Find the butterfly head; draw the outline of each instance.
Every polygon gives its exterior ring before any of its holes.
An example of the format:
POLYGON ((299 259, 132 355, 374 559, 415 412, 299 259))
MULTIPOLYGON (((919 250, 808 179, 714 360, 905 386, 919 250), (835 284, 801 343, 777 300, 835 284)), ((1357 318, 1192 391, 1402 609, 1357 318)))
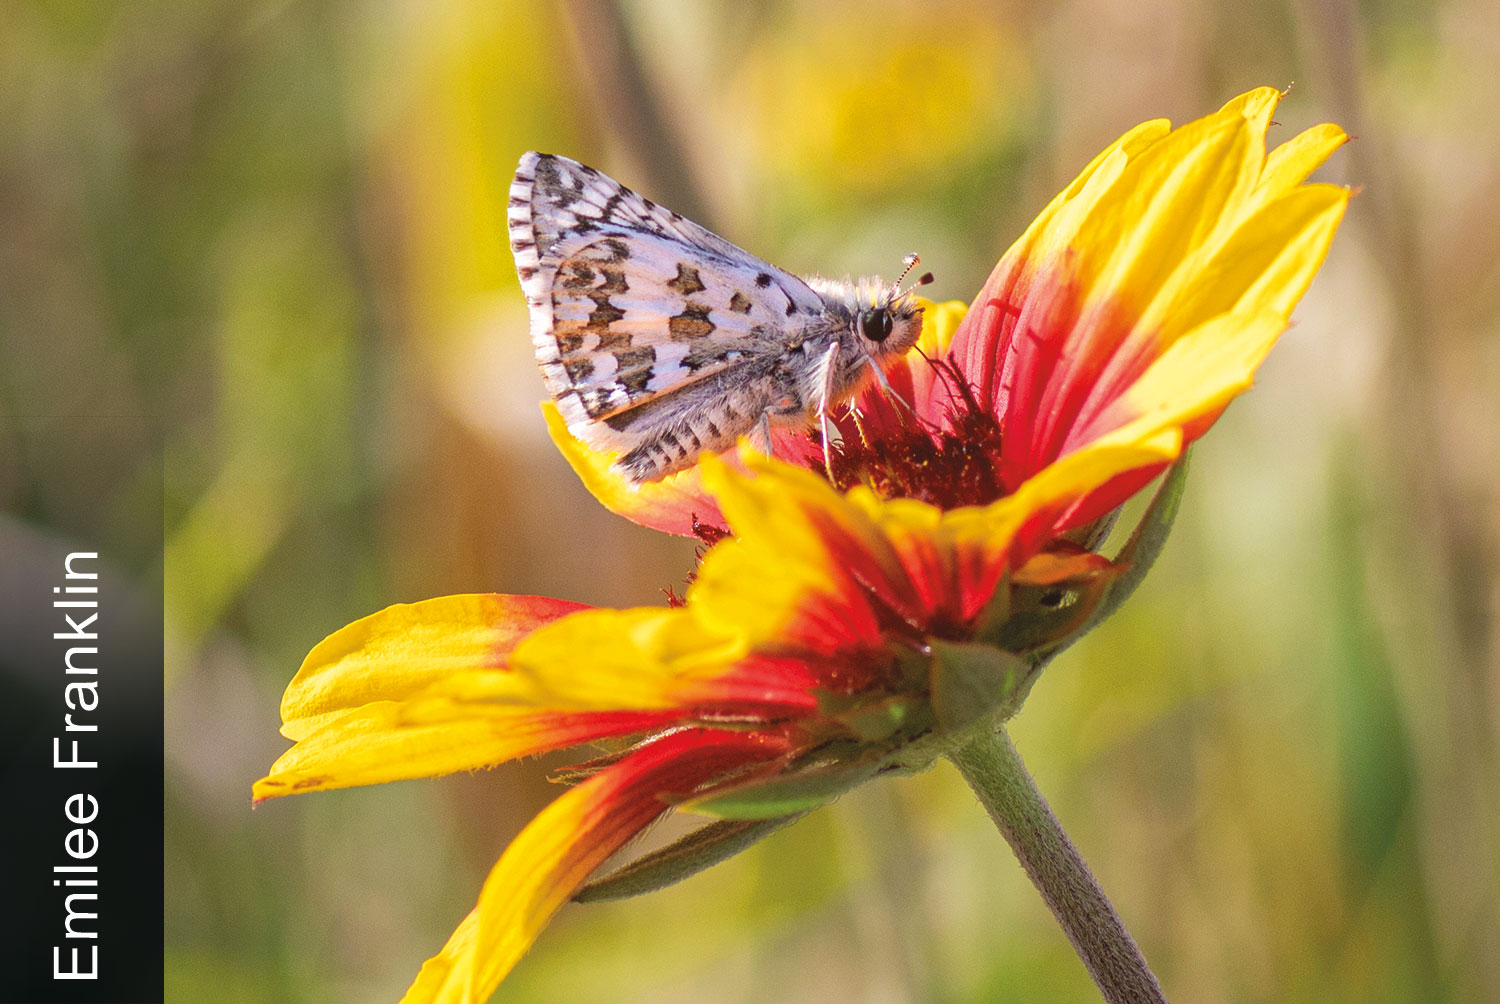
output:
POLYGON ((903 289, 901 283, 920 260, 915 253, 905 258, 905 269, 896 281, 887 285, 876 282, 862 281, 850 287, 847 304, 850 310, 852 328, 861 349, 872 358, 905 353, 916 341, 920 334, 922 309, 913 296, 914 290, 933 281, 932 273, 925 273, 909 286, 903 289))
POLYGON ((855 308, 852 319, 852 327, 859 346, 867 356, 877 357, 902 354, 912 346, 920 335, 922 310, 910 296, 888 298, 883 297, 855 308))

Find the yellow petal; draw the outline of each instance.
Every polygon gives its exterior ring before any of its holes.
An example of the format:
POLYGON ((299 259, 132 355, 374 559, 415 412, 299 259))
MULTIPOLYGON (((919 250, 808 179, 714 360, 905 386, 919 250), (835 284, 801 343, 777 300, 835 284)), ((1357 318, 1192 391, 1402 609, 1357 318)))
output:
POLYGON ((1350 139, 1344 130, 1336 125, 1325 123, 1310 128, 1272 150, 1266 160, 1258 187, 1272 197, 1283 194, 1298 186, 1334 152, 1350 139))
POLYGON ((708 623, 737 626, 754 645, 790 636, 802 639, 825 637, 831 646, 876 637, 879 631, 860 584, 885 592, 892 576, 900 576, 899 563, 871 523, 822 477, 746 449, 740 458, 752 476, 739 475, 719 460, 705 465, 705 477, 738 540, 714 548, 705 558, 689 596, 689 606, 708 623), (830 612, 835 610, 842 624, 825 623, 830 612), (817 624, 803 623, 804 613, 819 619, 817 624))
POLYGON ((922 331, 909 359, 914 358, 913 365, 921 364, 925 367, 925 362, 914 350, 918 350, 930 358, 940 358, 946 351, 968 307, 965 302, 953 300, 938 303, 917 298, 923 308, 922 331))
POLYGON ((636 485, 613 467, 618 454, 591 448, 573 436, 555 405, 545 401, 542 406, 550 437, 585 486, 606 509, 649 528, 681 536, 693 536, 693 517, 710 526, 722 526, 722 518, 712 500, 703 489, 699 468, 690 468, 657 481, 636 485))
POLYGON ((401 999, 400 1004, 484 1004, 490 995, 479 996, 474 990, 474 946, 479 927, 479 910, 476 906, 460 923, 438 954, 428 959, 422 966, 417 978, 401 999))
MULTIPOLYGON (((1115 175, 1123 164, 1165 137, 1170 131, 1170 122, 1164 118, 1144 122, 1130 129, 1098 154, 1037 216, 1017 244, 1028 245, 1036 234, 1051 227, 1053 219, 1065 205, 1078 198, 1088 186, 1099 187, 1095 176, 1107 165, 1116 165, 1107 172, 1115 175)), ((1016 252, 1016 248, 1007 251, 1007 258, 1016 252)))
MULTIPOLYGON (((1083 297, 1112 312, 1122 303, 1138 305, 1144 328, 1154 328, 1180 287, 1190 280, 1205 250, 1237 218, 1239 207, 1252 193, 1263 155, 1263 141, 1241 117, 1214 116, 1181 127, 1126 166, 1108 199, 1104 199, 1069 244, 1078 264, 1078 280, 1083 297)), ((1093 320, 1086 310, 1083 325, 1093 320)))
POLYGON ((1201 273, 1167 317, 1162 342, 1169 345, 1182 332, 1188 331, 1224 312, 1251 313, 1266 311, 1289 316, 1323 262, 1352 194, 1346 189, 1328 185, 1301 186, 1266 204, 1244 222, 1203 267, 1201 273))
MULTIPOLYGON (((541 625, 586 608, 582 605, 549 598, 498 594, 463 594, 392 606, 347 625, 315 646, 286 690, 281 705, 284 736, 295 740, 304 738, 349 711, 375 702, 404 700, 456 672, 503 667, 516 643, 541 625)), ((517 700, 524 699, 527 685, 517 678, 517 700)))
POLYGON ((343 714, 298 742, 274 763, 268 775, 255 783, 252 797, 257 801, 281 796, 489 768, 511 759, 581 742, 614 731, 599 726, 578 736, 562 728, 555 715, 524 709, 452 705, 446 721, 412 721, 407 703, 381 700, 343 714))
POLYGON ((1228 117, 1241 116, 1249 121, 1253 130, 1261 134, 1265 133, 1271 122, 1271 117, 1280 101, 1284 97, 1284 93, 1272 87, 1263 86, 1251 90, 1229 100, 1213 117, 1228 117))
POLYGON ((533 634, 518 646, 513 658, 514 669, 527 675, 553 705, 604 710, 670 708, 697 701, 717 692, 715 685, 748 650, 739 632, 716 630, 702 623, 684 608, 635 608, 622 610, 601 609, 584 612, 533 634))

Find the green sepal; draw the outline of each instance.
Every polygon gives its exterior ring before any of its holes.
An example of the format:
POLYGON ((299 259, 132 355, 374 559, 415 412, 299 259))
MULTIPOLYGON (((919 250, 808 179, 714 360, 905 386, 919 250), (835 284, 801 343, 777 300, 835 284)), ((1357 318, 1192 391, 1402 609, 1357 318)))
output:
POLYGON ((1012 589, 1008 570, 1006 575, 997 582, 994 593, 974 624, 973 637, 979 639, 988 639, 997 636, 1004 626, 1010 615, 1010 600, 1012 589))
POLYGON ((1018 705, 1028 686, 1033 667, 1020 656, 981 642, 965 643, 932 640, 931 701, 938 725, 946 733, 955 734, 1011 705, 1018 705))
POLYGON ((1112 614, 1138 587, 1165 545, 1180 505, 1189 464, 1186 452, 1171 466, 1125 545, 1099 572, 1049 584, 1014 583, 1004 605, 1006 621, 975 637, 1007 651, 1026 654, 1033 666, 1041 667, 1112 614))
POLYGON ((1113 614, 1136 590, 1159 556, 1169 536, 1179 510, 1185 487, 1191 449, 1189 447, 1167 471, 1150 504, 1126 542, 1112 561, 1123 568, 1122 573, 1111 581, 1092 613, 1074 638, 1067 639, 1069 644, 1113 614))
POLYGON ((851 697, 843 695, 819 694, 819 707, 823 717, 841 724, 863 744, 881 743, 899 734, 912 735, 923 731, 930 726, 931 720, 925 699, 911 694, 896 694, 877 699, 862 694, 851 697))
POLYGON ((859 761, 841 763, 780 775, 764 780, 752 780, 716 789, 708 794, 677 803, 677 808, 696 813, 737 820, 765 820, 806 812, 827 803, 876 774, 882 765, 879 758, 867 757, 859 761))
POLYGON ((666 847, 646 855, 579 889, 572 898, 577 902, 596 902, 627 898, 658 890, 679 882, 746 849, 772 833, 800 819, 806 813, 797 813, 776 818, 755 820, 726 819, 715 821, 688 834, 666 847))
POLYGON ((1106 565, 1078 577, 1045 584, 1016 583, 1012 585, 1009 598, 1009 618, 983 642, 1005 651, 1020 654, 1052 653, 1081 634, 1091 622, 1094 613, 1121 569, 1106 565))

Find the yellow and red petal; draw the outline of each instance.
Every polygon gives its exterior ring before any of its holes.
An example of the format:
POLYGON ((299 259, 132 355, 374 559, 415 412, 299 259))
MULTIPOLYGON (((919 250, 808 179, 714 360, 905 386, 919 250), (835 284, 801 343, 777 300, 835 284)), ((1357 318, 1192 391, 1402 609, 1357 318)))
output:
POLYGON ((1015 493, 985 507, 969 507, 943 514, 945 527, 971 551, 984 555, 987 563, 1000 553, 1007 568, 1021 567, 1056 537, 1057 527, 1079 525, 1080 520, 1070 517, 1081 501, 1100 489, 1145 470, 1159 471, 1179 457, 1184 443, 1180 429, 1165 428, 1152 435, 1112 438, 1067 455, 1023 483, 1015 493))
POLYGON ((428 699, 414 704, 391 701, 376 702, 347 712, 296 743, 273 764, 267 776, 254 783, 252 795, 256 802, 283 796, 491 768, 509 760, 610 737, 633 734, 669 725, 681 716, 674 712, 559 712, 428 699))
POLYGON ((683 610, 723 630, 738 630, 749 652, 797 652, 812 672, 839 665, 846 685, 856 685, 850 666, 876 671, 892 637, 958 636, 989 602, 1005 573, 1042 549, 1058 520, 1092 490, 1126 473, 1169 463, 1180 454, 1183 439, 1177 428, 1132 429, 1125 435, 1112 437, 1051 466, 1016 492, 989 505, 945 510, 913 499, 884 500, 863 486, 842 494, 812 472, 748 453, 742 456, 748 477, 713 461, 706 465, 705 482, 715 493, 736 537, 715 547, 705 559, 683 610))
POLYGON ((774 734, 685 730, 665 735, 573 787, 544 809, 507 848, 485 882, 477 907, 462 922, 442 950, 425 964, 403 1000, 404 1004, 483 1004, 525 953, 556 912, 595 869, 670 807, 670 801, 686 797, 704 784, 733 771, 775 759, 787 752, 787 741, 774 734))
POLYGON ((970 380, 981 402, 994 402, 1014 361, 1008 349, 1013 330, 1013 305, 1019 301, 1018 288, 1029 286, 1042 263, 1066 249, 1081 222, 1110 189, 1128 161, 1169 133, 1170 127, 1166 120, 1151 120, 1133 128, 1096 156, 1072 183, 1054 198, 996 265, 955 333, 948 356, 970 380))
POLYGON ((752 646, 776 643, 801 650, 826 653, 881 648, 884 642, 882 606, 908 621, 921 621, 927 612, 919 608, 898 554, 870 517, 818 475, 745 450, 740 459, 752 476, 737 474, 717 459, 705 463, 705 480, 714 492, 737 540, 716 546, 706 557, 688 597, 690 608, 706 621, 742 630, 752 646))
POLYGON ((536 630, 589 610, 583 605, 541 597, 469 594, 393 606, 353 623, 328 637, 311 651, 282 699, 283 733, 297 741, 253 788, 254 799, 492 767, 504 760, 659 727, 680 718, 680 710, 660 701, 644 707, 626 704, 566 702, 511 664, 517 645, 536 630))
MULTIPOLYGON (((1278 318, 1278 332, 1321 264, 1350 194, 1345 189, 1301 183, 1345 138, 1336 127, 1320 125, 1266 156, 1263 137, 1280 94, 1264 87, 1236 99, 1214 114, 1166 134, 1154 123, 1098 159, 1003 258, 955 337, 951 355, 1003 422, 1002 481, 1012 490, 1064 455, 1126 428, 1156 437, 1161 423, 1135 421, 1145 413, 1180 415, 1177 431, 1188 441, 1205 431, 1226 405, 1225 387, 1246 388, 1263 352, 1231 381, 1218 371, 1227 361, 1202 349, 1180 355, 1171 365, 1172 381, 1156 378, 1146 391, 1131 392, 1181 339, 1209 334, 1232 338, 1249 324, 1255 331, 1248 339, 1267 349, 1266 318, 1278 318), (1210 367, 1195 374, 1189 362, 1210 367), (1171 402, 1160 399, 1170 382, 1171 402)), ((1156 472, 1149 470, 1112 479, 1069 513, 1071 526, 1111 509, 1156 472)))

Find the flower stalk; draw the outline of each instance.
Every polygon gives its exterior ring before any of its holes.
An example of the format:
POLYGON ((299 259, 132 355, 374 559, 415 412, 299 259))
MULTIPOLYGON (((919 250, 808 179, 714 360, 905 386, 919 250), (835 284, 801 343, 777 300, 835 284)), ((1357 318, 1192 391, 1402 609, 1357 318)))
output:
POLYGON ((1165 1004, 1166 998, 1139 949, 1083 859, 1042 796, 1006 732, 999 726, 976 730, 974 737, 949 755, 993 819, 1070 940, 1108 1004, 1165 1004))

